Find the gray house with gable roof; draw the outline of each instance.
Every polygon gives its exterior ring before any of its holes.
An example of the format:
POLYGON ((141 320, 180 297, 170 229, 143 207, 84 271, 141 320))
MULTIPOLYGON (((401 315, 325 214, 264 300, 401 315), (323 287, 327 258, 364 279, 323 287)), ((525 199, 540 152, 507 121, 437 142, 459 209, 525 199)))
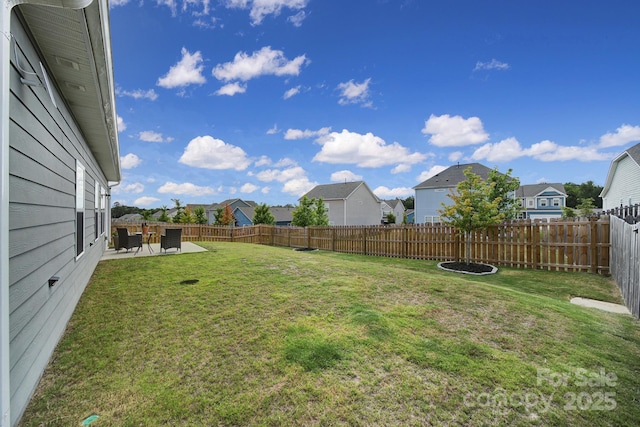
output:
POLYGON ((322 199, 326 207, 330 225, 380 225, 382 219, 381 202, 379 198, 374 194, 364 181, 356 181, 343 183, 319 185, 304 195, 311 199, 322 199))
POLYGON ((566 206, 566 201, 567 195, 563 184, 559 183, 543 183, 539 184, 524 185, 520 186, 516 192, 516 197, 520 199, 522 210, 521 218, 525 219, 545 219, 558 218, 562 217, 562 208, 566 206))

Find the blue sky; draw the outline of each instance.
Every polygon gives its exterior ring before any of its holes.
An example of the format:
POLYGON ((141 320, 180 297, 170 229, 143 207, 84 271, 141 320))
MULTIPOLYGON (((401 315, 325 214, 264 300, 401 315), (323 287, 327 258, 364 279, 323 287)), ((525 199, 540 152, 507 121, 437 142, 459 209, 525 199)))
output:
POLYGON ((510 167, 523 184, 592 181, 603 186, 611 159, 640 140, 640 4, 637 0, 585 1, 372 0, 119 0, 111 1, 110 14, 123 182, 112 189, 112 200, 139 207, 173 206, 172 198, 185 203, 212 203, 235 197, 272 205, 292 203, 317 184, 362 180, 383 200, 414 195, 413 187, 444 168, 459 163, 478 162, 506 173, 510 167))

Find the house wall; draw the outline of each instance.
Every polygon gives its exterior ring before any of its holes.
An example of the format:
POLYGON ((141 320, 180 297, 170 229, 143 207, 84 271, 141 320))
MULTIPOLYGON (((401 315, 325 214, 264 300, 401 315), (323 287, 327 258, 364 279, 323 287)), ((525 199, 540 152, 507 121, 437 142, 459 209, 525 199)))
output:
MULTIPOLYGON (((84 141, 81 133, 58 93, 54 94, 58 108, 53 105, 45 88, 22 85, 12 54, 10 77, 9 217, 9 295, 11 424, 15 424, 22 414, 61 335, 105 248, 105 233, 98 227, 99 238, 95 239, 95 181, 104 189, 108 188, 106 179, 84 141), (84 204, 84 252, 76 257, 76 160, 85 167, 84 204), (60 279, 53 287, 49 287, 48 279, 56 275, 60 279)), ((21 23, 13 13, 11 29, 21 51, 21 64, 23 68, 39 70, 39 58, 21 23)), ((104 217, 109 217, 107 208, 104 217)))
POLYGON ((346 225, 345 214, 345 210, 346 202, 342 199, 337 200, 323 200, 324 204, 327 209, 328 219, 330 225, 346 225))
POLYGON ((426 189, 416 189, 415 194, 414 209, 415 207, 414 215, 415 223, 425 223, 425 217, 439 217, 439 212, 438 211, 442 209, 442 203, 447 204, 452 204, 453 202, 451 198, 447 196, 453 188, 430 188, 426 189))
POLYGON ((640 167, 628 156, 625 157, 619 161, 613 175, 609 189, 603 198, 603 209, 606 210, 615 208, 621 205, 626 206, 640 203, 640 185, 637 184, 640 182, 640 167))
POLYGON ((379 225, 381 222, 381 212, 380 203, 370 191, 364 185, 360 185, 348 198, 346 202, 347 216, 347 220, 345 225, 379 225))
POLYGON ((396 224, 400 224, 402 223, 405 211, 403 204, 399 202, 394 209, 394 215, 396 216, 396 220, 395 222, 396 224))

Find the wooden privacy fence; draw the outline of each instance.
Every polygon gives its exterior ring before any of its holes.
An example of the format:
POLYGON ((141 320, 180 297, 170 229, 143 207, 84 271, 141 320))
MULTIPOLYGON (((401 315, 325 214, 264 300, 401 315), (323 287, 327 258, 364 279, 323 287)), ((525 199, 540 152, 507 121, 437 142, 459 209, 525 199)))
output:
MULTIPOLYGON (((339 252, 404 258, 425 259, 445 261, 464 260, 466 244, 464 235, 451 226, 422 224, 389 226, 334 226, 301 228, 260 225, 245 227, 226 227, 190 224, 149 223, 152 243, 158 243, 160 234, 167 228, 183 228, 183 241, 228 241, 302 248, 307 247, 339 252)), ((504 223, 485 230, 471 233, 471 261, 521 268, 572 271, 585 271, 608 275, 610 242, 609 217, 560 220, 524 220, 504 223)), ((140 223, 113 223, 112 228, 127 227, 130 232, 141 232, 140 223)))
POLYGON ((631 225, 623 220, 616 217, 611 217, 611 272, 620 290, 627 307, 635 317, 640 318, 640 237, 638 236, 640 224, 631 225))

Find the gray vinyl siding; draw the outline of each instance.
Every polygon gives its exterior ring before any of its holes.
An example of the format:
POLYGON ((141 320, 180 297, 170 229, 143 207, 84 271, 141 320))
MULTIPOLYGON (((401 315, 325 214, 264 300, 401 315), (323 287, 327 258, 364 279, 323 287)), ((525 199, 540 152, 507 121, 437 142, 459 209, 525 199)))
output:
POLYGON ((328 214, 329 224, 334 225, 345 225, 345 215, 344 211, 345 207, 345 200, 341 199, 337 200, 325 200, 323 201, 328 210, 328 214))
MULTIPOLYGON (((106 189, 108 183, 84 141, 82 135, 60 96, 56 93, 57 110, 43 87, 31 87, 21 84, 12 54, 10 107, 9 198, 9 266, 11 405, 12 425, 21 416, 59 339, 106 246, 101 240, 95 241, 94 193, 96 180, 106 189), (76 222, 75 207, 76 159, 85 167, 85 187, 84 254, 76 259, 76 222), (48 285, 48 278, 57 275, 60 279, 52 289, 48 285)), ((13 15, 12 31, 20 47, 22 68, 39 70, 40 59, 18 19, 13 15)))
POLYGON ((347 216, 347 223, 344 225, 381 225, 381 208, 380 203, 368 190, 364 185, 360 185, 349 197, 346 202, 347 216))
POLYGON ((631 204, 640 203, 640 167, 630 156, 626 156, 618 162, 609 188, 603 200, 603 209, 610 209, 620 207, 621 203, 624 207, 628 205, 631 198, 631 204))

